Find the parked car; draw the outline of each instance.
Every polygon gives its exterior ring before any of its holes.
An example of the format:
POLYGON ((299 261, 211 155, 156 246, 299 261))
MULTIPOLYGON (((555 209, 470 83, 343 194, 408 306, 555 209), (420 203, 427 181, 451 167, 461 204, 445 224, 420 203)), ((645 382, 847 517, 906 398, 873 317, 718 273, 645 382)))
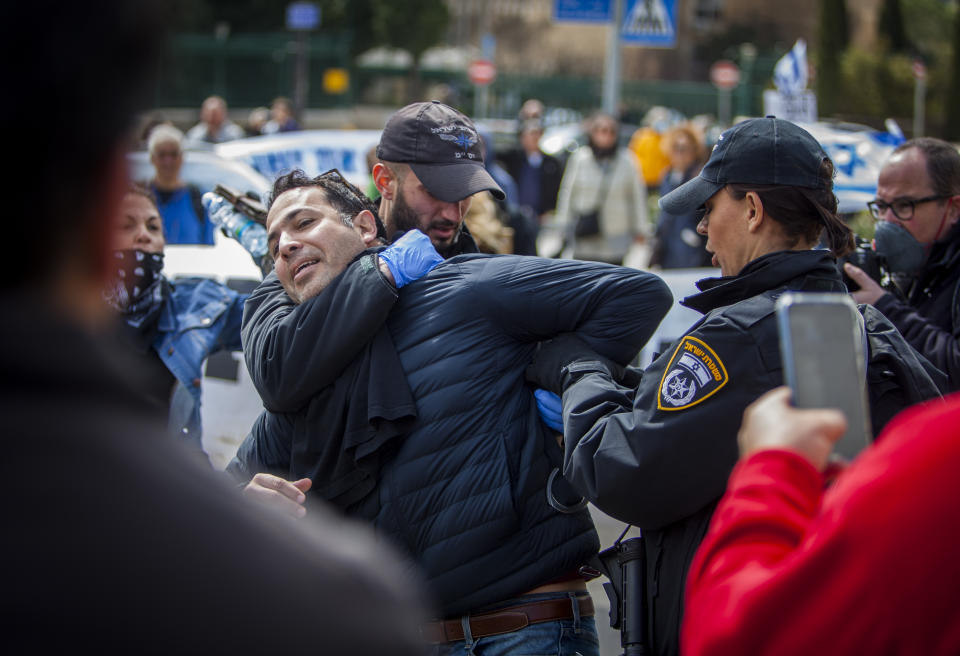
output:
POLYGON ((214 152, 219 156, 246 164, 270 180, 282 173, 297 168, 304 170, 307 175, 314 176, 331 169, 337 169, 347 179, 362 189, 366 188, 369 178, 369 173, 366 161, 367 152, 379 142, 380 130, 307 130, 254 137, 221 143, 214 146, 214 152))
MULTIPOLYGON (((253 191, 262 196, 269 192, 273 179, 259 173, 247 164, 206 151, 185 150, 181 176, 186 182, 196 185, 202 192, 211 191, 215 185, 219 183, 244 192, 253 191)), ((146 150, 128 153, 131 178, 136 181, 147 181, 154 175, 154 170, 146 150)))

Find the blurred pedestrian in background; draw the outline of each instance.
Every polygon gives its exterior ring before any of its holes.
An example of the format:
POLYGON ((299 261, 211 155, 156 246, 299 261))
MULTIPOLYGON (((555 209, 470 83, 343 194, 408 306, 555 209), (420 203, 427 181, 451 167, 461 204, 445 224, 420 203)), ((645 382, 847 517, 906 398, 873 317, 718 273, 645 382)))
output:
POLYGON ((477 131, 480 138, 484 166, 487 171, 503 191, 505 197, 500 203, 505 210, 509 207, 516 207, 518 202, 518 191, 516 181, 512 176, 497 160, 497 154, 492 133, 486 127, 478 126, 477 131))
POLYGON ((956 475, 960 462, 960 395, 905 411, 826 488, 824 472, 834 442, 843 435, 845 421, 837 410, 802 410, 791 407, 787 388, 767 392, 747 408, 739 437, 740 458, 708 532, 693 561, 687 581, 682 646, 688 656, 758 654, 776 655, 917 654, 944 656, 960 654, 960 612, 956 584, 960 577, 960 561, 955 554, 960 532, 952 519, 960 515, 960 489, 956 475))
POLYGON ((481 253, 502 254, 514 254, 514 230, 503 222, 507 214, 488 192, 484 191, 473 195, 469 207, 464 215, 463 220, 481 253))
POLYGON ((196 278, 170 282, 163 276, 164 234, 159 212, 149 191, 134 185, 124 197, 115 223, 113 236, 112 281, 105 295, 106 300, 122 317, 121 341, 129 346, 143 376, 145 397, 167 417, 170 433, 201 450, 201 396, 202 366, 208 355, 221 350, 241 350, 240 330, 245 296, 210 279, 196 278))
POLYGON ((227 117, 227 104, 223 98, 214 95, 205 99, 201 107, 200 122, 187 132, 186 137, 190 147, 209 148, 210 145, 227 141, 243 138, 245 134, 242 128, 227 117))
POLYGON ((542 121, 545 117, 545 106, 543 102, 538 99, 531 98, 523 102, 517 116, 521 122, 528 120, 533 120, 542 121))
POLYGON ((270 118, 270 110, 265 107, 257 107, 252 110, 248 116, 247 123, 245 127, 245 132, 247 137, 259 136, 263 133, 263 129, 270 118))
POLYGON ((586 121, 588 143, 575 151, 570 157, 560 185, 555 222, 572 244, 572 256, 577 259, 590 260, 621 264, 634 242, 644 240, 648 231, 647 189, 640 183, 638 163, 633 153, 618 144, 619 123, 613 116, 597 112, 586 121))
POLYGON ((294 115, 293 107, 291 101, 285 97, 278 97, 273 100, 270 110, 270 120, 265 123, 262 129, 262 134, 271 134, 294 131, 300 130, 300 126, 294 115))
POLYGON ((154 196, 163 221, 164 239, 171 244, 214 244, 214 225, 209 221, 201 202, 201 192, 197 187, 182 180, 179 175, 183 164, 183 134, 171 125, 161 124, 154 128, 148 140, 148 151, 155 170, 155 177, 147 183, 154 196))
MULTIPOLYGON (((711 255, 705 250, 706 238, 696 231, 700 218, 696 210, 680 214, 674 214, 661 209, 653 243, 650 265, 664 269, 707 267, 711 266, 711 255)), ((660 186, 660 195, 664 196, 697 175, 706 159, 706 150, 700 133, 692 124, 686 123, 671 128, 665 135, 661 144, 663 151, 669 158, 669 167, 660 186)))
POLYGON ((539 223, 543 221, 543 216, 555 210, 564 167, 558 159, 543 152, 538 145, 544 131, 541 121, 531 119, 522 122, 518 134, 518 146, 505 152, 501 158, 505 168, 517 183, 518 195, 518 204, 536 218, 539 223))
POLYGON ((631 137, 628 147, 636 156, 639 163, 642 182, 650 191, 655 190, 662 181, 670 165, 670 155, 663 150, 663 135, 653 126, 646 125, 637 129, 631 137))
MULTIPOLYGON (((497 221, 504 226, 505 230, 493 230, 495 225, 486 221, 486 228, 478 226, 483 232, 500 235, 492 241, 500 246, 493 250, 487 250, 480 244, 482 252, 501 252, 526 255, 537 255, 536 240, 539 226, 536 218, 532 213, 523 209, 519 204, 519 192, 517 184, 511 173, 498 162, 492 133, 486 128, 478 127, 478 133, 481 139, 484 167, 504 192, 504 199, 497 199, 487 194, 487 198, 479 203, 475 211, 467 211, 466 218, 468 227, 473 233, 474 223, 480 223, 480 218, 491 214, 486 208, 492 205, 497 221), (499 250, 509 243, 510 250, 505 251, 499 250)), ((474 195, 474 204, 477 205, 478 195, 474 195)))

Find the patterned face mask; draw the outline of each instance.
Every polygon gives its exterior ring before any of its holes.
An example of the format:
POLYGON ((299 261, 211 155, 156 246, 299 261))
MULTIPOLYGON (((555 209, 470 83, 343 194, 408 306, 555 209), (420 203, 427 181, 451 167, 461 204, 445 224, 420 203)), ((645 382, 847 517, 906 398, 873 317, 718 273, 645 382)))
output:
POLYGON ((163 293, 161 282, 164 257, 162 253, 148 253, 141 250, 121 250, 115 252, 113 261, 114 283, 104 292, 105 300, 112 306, 128 318, 143 314, 148 310, 158 305, 162 301, 163 293))

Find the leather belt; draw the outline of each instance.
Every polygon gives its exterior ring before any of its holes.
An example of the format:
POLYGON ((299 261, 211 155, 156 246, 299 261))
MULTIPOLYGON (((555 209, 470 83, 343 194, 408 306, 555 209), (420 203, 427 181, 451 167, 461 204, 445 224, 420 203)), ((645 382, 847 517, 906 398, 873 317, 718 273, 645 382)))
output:
MULTIPOLYGON (((469 616, 470 631, 473 638, 477 638, 513 632, 532 624, 574 618, 574 612, 571 598, 558 598, 527 603, 469 616)), ((460 618, 448 620, 428 622, 421 625, 421 635, 429 644, 439 644, 464 640, 465 636, 460 618)), ((590 596, 574 597, 578 605, 580 617, 592 617, 594 613, 594 606, 590 596)))

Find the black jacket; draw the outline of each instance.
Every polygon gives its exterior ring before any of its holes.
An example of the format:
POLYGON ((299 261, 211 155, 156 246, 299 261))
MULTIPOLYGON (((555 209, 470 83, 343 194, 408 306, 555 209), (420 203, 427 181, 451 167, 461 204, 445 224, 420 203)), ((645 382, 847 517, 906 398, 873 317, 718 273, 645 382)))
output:
MULTIPOLYGON (((539 170, 539 186, 540 214, 553 211, 556 207, 559 190, 564 170, 562 162, 555 157, 541 152, 542 160, 539 170)), ((514 180, 520 186, 524 166, 527 162, 526 152, 521 148, 514 148, 504 153, 499 158, 504 167, 514 180)))
POLYGON ((776 298, 786 291, 846 292, 833 258, 828 251, 781 251, 753 260, 738 276, 701 280, 698 285, 702 293, 683 299, 682 304, 704 313, 704 317, 645 370, 636 389, 620 386, 604 371, 581 368, 576 375, 567 376, 563 396, 566 448, 564 474, 575 487, 609 515, 640 527, 646 542, 648 635, 655 654, 677 654, 685 576, 738 455, 737 434, 745 407, 765 392, 784 383, 774 309, 776 298))
POLYGON ((35 292, 30 299, 0 296, 5 318, 0 325, 0 408, 4 437, 2 513, 4 520, 3 598, 0 602, 5 652, 38 654, 76 652, 168 654, 173 653, 255 654, 317 651, 355 654, 422 653, 415 628, 421 616, 413 582, 403 576, 395 555, 382 552, 368 535, 323 511, 296 525, 250 505, 202 460, 167 436, 165 415, 150 408, 138 392, 137 363, 124 361, 115 344, 93 336, 37 303, 35 292))
POLYGON ((960 390, 960 222, 958 222, 943 241, 934 244, 926 264, 909 289, 906 302, 901 301, 892 294, 885 294, 874 304, 898 329, 909 342, 915 348, 949 377, 950 392, 960 390))
MULTIPOLYGON (((574 332, 600 352, 621 363, 629 361, 652 333, 669 306, 671 296, 662 281, 652 274, 600 264, 524 257, 472 255, 449 259, 422 279, 402 289, 387 324, 418 408, 416 422, 392 457, 381 465, 377 488, 347 513, 370 521, 418 562, 443 615, 454 616, 519 594, 576 569, 599 548, 598 539, 587 511, 564 515, 547 504, 546 483, 552 469, 561 465, 561 451, 538 417, 530 387, 525 385, 524 371, 538 342, 562 332, 574 332)), ((282 454, 298 448, 289 432, 255 430, 248 438, 257 448, 240 447, 238 466, 248 472, 289 468, 289 462, 249 458, 247 454, 282 454)), ((292 335, 318 346, 312 336, 324 330, 324 319, 306 302, 283 319, 298 328, 292 335)), ((270 318, 253 313, 257 323, 245 326, 244 340, 255 353, 264 351, 258 344, 272 339, 270 318)), ((285 364, 284 377, 292 383, 298 379, 294 371, 315 360, 308 356, 285 364)), ((285 391, 297 399, 318 391, 307 383, 285 391)), ((335 321, 344 313, 361 325, 355 312, 339 307, 330 312, 335 321)), ((333 340, 319 345, 329 350, 333 340)))

